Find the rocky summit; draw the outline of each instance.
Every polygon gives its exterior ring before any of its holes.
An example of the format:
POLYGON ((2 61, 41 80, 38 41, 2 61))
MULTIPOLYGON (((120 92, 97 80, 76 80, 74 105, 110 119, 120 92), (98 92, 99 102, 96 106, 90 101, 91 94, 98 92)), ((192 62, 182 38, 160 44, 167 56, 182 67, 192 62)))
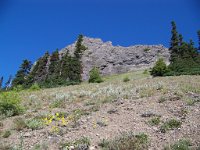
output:
MULTIPOLYGON (((83 69, 82 78, 83 80, 87 80, 89 77, 89 71, 95 66, 99 68, 102 75, 107 75, 123 73, 130 71, 144 69, 152 67, 155 63, 160 57, 164 58, 165 62, 169 65, 169 58, 170 56, 168 48, 167 48, 162 45, 138 45, 126 47, 120 46, 113 46, 111 41, 105 42, 98 38, 94 38, 84 37, 83 40, 83 45, 87 47, 87 50, 84 51, 82 58, 83 69)), ((67 52, 72 55, 74 51, 76 42, 60 50, 60 54, 66 53, 67 52)))

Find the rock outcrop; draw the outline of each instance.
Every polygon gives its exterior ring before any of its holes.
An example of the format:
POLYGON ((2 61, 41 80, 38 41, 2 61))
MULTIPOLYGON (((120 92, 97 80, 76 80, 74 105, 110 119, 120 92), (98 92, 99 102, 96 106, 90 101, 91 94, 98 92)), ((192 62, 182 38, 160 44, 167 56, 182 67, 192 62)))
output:
MULTIPOLYGON (((83 41, 83 45, 87 47, 87 50, 84 51, 82 58, 83 68, 83 72, 82 76, 83 80, 87 80, 89 76, 89 71, 95 66, 99 68, 102 75, 109 75, 113 74, 124 73, 130 71, 149 68, 153 66, 157 60, 157 59, 161 57, 164 58, 165 61, 168 65, 170 56, 168 48, 166 48, 162 45, 138 45, 127 47, 118 46, 114 46, 113 47, 112 42, 108 41, 109 42, 104 42, 100 39, 94 38, 84 37, 83 41)), ((74 44, 68 46, 60 50, 60 54, 68 52, 68 53, 72 55, 74 51, 75 46, 75 42, 74 44)))

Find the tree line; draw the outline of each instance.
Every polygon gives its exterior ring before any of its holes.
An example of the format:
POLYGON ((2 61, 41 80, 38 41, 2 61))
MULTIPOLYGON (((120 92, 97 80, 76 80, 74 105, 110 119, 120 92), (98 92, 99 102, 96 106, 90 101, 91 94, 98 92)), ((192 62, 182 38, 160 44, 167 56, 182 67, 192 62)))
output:
MULTIPOLYGON (((13 80, 11 75, 3 88, 3 77, 0 78, 0 90, 5 89, 13 88, 19 86, 23 88, 30 88, 32 85, 37 84, 41 87, 47 88, 65 85, 77 84, 81 82, 82 67, 81 58, 83 53, 87 48, 82 44, 83 40, 83 35, 79 35, 76 43, 74 52, 73 56, 68 53, 63 54, 59 54, 58 49, 51 54, 51 55, 47 52, 33 64, 28 59, 24 60, 16 74, 13 80)), ((189 42, 184 41, 182 34, 178 33, 176 24, 173 20, 171 23, 172 28, 171 30, 170 49, 169 47, 170 56, 170 64, 171 65, 167 66, 162 58, 159 59, 151 70, 151 75, 156 76, 182 75, 188 75, 186 74, 195 75, 200 75, 200 30, 197 31, 199 46, 198 48, 195 48, 194 43, 191 39, 189 42)), ((94 67, 90 72, 90 77, 89 82, 98 82, 98 83, 103 81, 100 76, 98 68, 94 67)))
POLYGON ((152 68, 151 73, 154 76, 162 76, 181 75, 200 75, 200 30, 198 31, 197 32, 199 42, 199 46, 197 49, 194 45, 193 39, 188 42, 184 41, 182 34, 179 34, 177 30, 176 24, 173 20, 171 23, 172 28, 171 31, 170 49, 169 47, 170 57, 170 64, 171 65, 167 66, 162 58, 159 59, 156 63, 154 67, 152 68))
MULTIPOLYGON (((51 54, 51 55, 47 52, 33 64, 32 63, 31 61, 27 60, 28 59, 24 60, 23 61, 18 70, 13 80, 10 77, 9 85, 5 86, 11 88, 15 87, 20 86, 23 88, 30 88, 33 84, 37 83, 40 87, 44 87, 46 88, 50 87, 54 87, 62 85, 77 84, 81 82, 81 77, 82 69, 81 58, 83 51, 87 49, 86 48, 82 43, 83 39, 83 35, 79 35, 75 46, 74 55, 70 56, 68 52, 64 54, 59 54, 59 53, 58 49, 51 54)), ((3 76, 0 80, 0 86, 2 87, 3 80, 3 76)))

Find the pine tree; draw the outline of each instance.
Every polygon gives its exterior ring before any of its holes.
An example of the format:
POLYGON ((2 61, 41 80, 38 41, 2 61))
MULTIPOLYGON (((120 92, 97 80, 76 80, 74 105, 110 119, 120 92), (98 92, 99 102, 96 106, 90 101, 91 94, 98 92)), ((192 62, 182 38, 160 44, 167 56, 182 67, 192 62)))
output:
POLYGON ((3 75, 0 79, 0 92, 2 90, 3 80, 3 75))
POLYGON ((176 24, 173 20, 171 23, 172 27, 171 33, 172 35, 170 45, 172 46, 169 48, 173 48, 177 46, 178 46, 178 42, 179 42, 178 38, 178 34, 176 26, 176 24))
POLYGON ((179 44, 178 33, 176 28, 176 24, 173 20, 171 23, 172 27, 171 33, 172 35, 170 43, 170 47, 169 50, 171 54, 170 60, 172 61, 170 62, 176 61, 174 60, 178 57, 179 47, 178 48, 179 44))
POLYGON ((54 51, 50 57, 50 63, 48 71, 48 78, 55 78, 59 77, 60 73, 59 68, 60 68, 59 63, 59 55, 58 48, 55 52, 54 51))
POLYGON ((45 81, 47 76, 48 70, 49 57, 49 53, 47 51, 44 56, 39 59, 37 63, 38 63, 37 68, 37 70, 35 70, 34 81, 37 82, 45 81))
POLYGON ((30 61, 26 59, 27 60, 23 60, 23 62, 20 67, 20 68, 17 72, 14 79, 13 78, 12 86, 14 87, 18 85, 25 85, 27 80, 27 78, 30 72, 32 64, 31 61, 30 61))
POLYGON ((197 33, 198 35, 198 41, 199 45, 198 49, 200 52, 200 29, 197 33))
POLYGON ((5 85, 4 89, 7 90, 11 87, 12 83, 12 75, 10 75, 8 80, 5 84, 5 85))
POLYGON ((179 34, 179 46, 181 46, 183 42, 183 38, 182 34, 179 34))
POLYGON ((83 44, 82 46, 83 39, 83 35, 79 35, 78 38, 78 39, 75 46, 75 50, 74 54, 76 58, 80 59, 82 55, 83 51, 87 49, 83 44))
POLYGON ((60 74, 61 78, 65 81, 69 81, 70 71, 70 62, 72 58, 71 57, 67 52, 62 58, 60 62, 61 65, 60 70, 60 74))

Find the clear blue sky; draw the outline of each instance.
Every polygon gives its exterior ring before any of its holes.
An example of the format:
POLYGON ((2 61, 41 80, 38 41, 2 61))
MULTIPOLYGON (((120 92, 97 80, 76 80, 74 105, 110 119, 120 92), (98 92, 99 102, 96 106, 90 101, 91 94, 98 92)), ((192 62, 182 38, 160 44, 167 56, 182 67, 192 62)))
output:
POLYGON ((58 48, 62 48, 74 42, 78 34, 82 33, 87 36, 101 38, 105 41, 109 40, 113 42, 114 45, 119 45, 126 46, 138 44, 162 44, 167 47, 169 46, 170 32, 171 27, 170 24, 171 20, 175 20, 177 24, 179 33, 180 31, 186 40, 193 39, 197 45, 196 31, 200 29, 200 0, 0 0, 0 49, 1 53, 0 62, 0 76, 3 76, 7 79, 10 74, 14 75, 16 72, 23 59, 28 59, 34 62, 38 58, 46 52, 47 50, 51 52, 58 48))

